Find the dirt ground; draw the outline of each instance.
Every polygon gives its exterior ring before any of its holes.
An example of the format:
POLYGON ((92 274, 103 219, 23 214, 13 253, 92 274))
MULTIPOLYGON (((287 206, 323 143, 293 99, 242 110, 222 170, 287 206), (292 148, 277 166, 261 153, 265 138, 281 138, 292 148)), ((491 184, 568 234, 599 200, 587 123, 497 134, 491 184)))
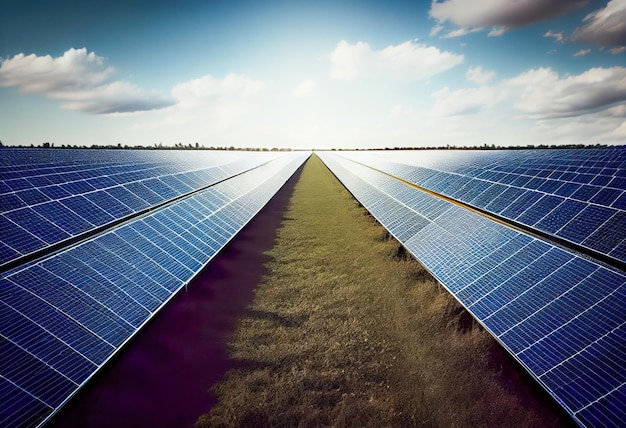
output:
POLYGON ((190 284, 187 291, 181 291, 126 348, 86 385, 50 422, 51 427, 179 427, 192 426, 200 414, 208 412, 217 399, 209 390, 234 364, 228 357, 227 342, 236 325, 237 321, 254 298, 254 289, 260 281, 267 258, 263 253, 273 248, 276 233, 301 170, 299 170, 261 211, 190 284))

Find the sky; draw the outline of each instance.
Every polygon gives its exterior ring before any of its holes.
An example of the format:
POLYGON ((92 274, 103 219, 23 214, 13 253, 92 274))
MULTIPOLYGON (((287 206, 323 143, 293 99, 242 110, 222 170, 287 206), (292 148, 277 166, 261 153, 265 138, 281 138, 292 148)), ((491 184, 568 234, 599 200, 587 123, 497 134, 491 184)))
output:
POLYGON ((626 140, 626 0, 571 0, 305 1, 115 0, 86 2, 82 0, 0 0, 0 140, 5 145, 118 145, 199 144, 206 147, 357 148, 557 144, 624 144, 626 140))

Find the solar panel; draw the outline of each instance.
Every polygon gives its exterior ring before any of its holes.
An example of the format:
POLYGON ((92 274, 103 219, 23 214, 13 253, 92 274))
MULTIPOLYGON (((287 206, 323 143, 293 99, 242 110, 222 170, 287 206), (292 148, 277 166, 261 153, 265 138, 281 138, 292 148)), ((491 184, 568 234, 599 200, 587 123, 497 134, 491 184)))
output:
POLYGON ((626 213, 626 148, 606 148, 581 150, 451 151, 375 152, 353 152, 346 154, 349 158, 403 179, 432 191, 551 236, 579 246, 610 263, 616 263, 623 269, 626 263, 626 227, 622 227, 626 213))
MULTIPOLYGON (((462 174, 478 175, 492 170, 513 181, 520 177, 511 177, 512 172, 521 173, 515 162, 505 159, 510 155, 516 160, 533 158, 531 154, 499 153, 482 158, 480 154, 434 154, 440 171, 406 165, 407 159, 418 159, 420 152, 402 155, 403 162, 385 162, 386 155, 345 152, 338 154, 322 152, 319 156, 347 188, 455 297, 529 372, 582 426, 619 426, 626 418, 626 408, 623 401, 626 384, 626 274, 622 270, 562 245, 484 214, 441 194, 454 194, 471 200, 488 191, 491 186, 483 184, 480 192, 460 189, 477 179, 462 174), (445 184, 448 171, 453 171, 460 176, 453 179, 456 187, 445 184), (422 189, 406 181, 418 182, 422 189)), ((574 168, 575 159, 585 163, 578 154, 554 152, 538 155, 545 166, 531 171, 539 162, 522 162, 524 174, 550 176, 550 166, 574 168)), ((588 158, 596 159, 584 174, 595 170, 619 174, 619 151, 608 151, 612 156, 592 155, 588 158), (602 159, 611 166, 602 167, 602 159)), ((602 228, 606 221, 601 219, 584 230, 592 234, 595 227, 602 228)), ((591 204, 586 205, 565 224, 587 209, 603 209, 591 204)), ((583 176, 576 179, 594 181, 592 177, 583 176)), ((506 191, 490 194, 496 199, 506 191)))
MULTIPOLYGON (((230 177, 224 181, 184 196, 95 234, 87 239, 59 249, 47 255, 4 271, 0 279, 0 397, 0 426, 36 425, 47 419, 98 370, 159 310, 209 262, 215 255, 267 202, 306 159, 307 152, 247 156, 241 163, 229 163, 229 174, 202 171, 194 179, 196 189, 201 177, 230 177)), ((21 220, 11 212, 6 214, 7 230, 31 228, 31 224, 21 220)), ((116 214, 109 208, 112 196, 97 193, 103 212, 116 214)), ((161 184, 179 192, 194 188, 169 179, 161 184)), ((72 166, 51 162, 46 168, 52 170, 72 166)), ((14 176, 18 172, 7 166, 3 172, 14 176)), ((52 240, 46 233, 39 238, 31 233, 32 239, 52 240)), ((101 222, 83 212, 92 225, 101 222)), ((67 197, 89 200, 84 194, 67 197)))
POLYGON ((273 158, 271 153, 223 152, 146 152, 106 150, 101 151, 85 150, 12 149, 4 150, 0 170, 0 178, 3 184, 0 188, 0 226, 2 230, 2 243, 6 250, 0 252, 0 266, 4 266, 19 257, 26 257, 51 246, 140 212, 259 166, 273 158))

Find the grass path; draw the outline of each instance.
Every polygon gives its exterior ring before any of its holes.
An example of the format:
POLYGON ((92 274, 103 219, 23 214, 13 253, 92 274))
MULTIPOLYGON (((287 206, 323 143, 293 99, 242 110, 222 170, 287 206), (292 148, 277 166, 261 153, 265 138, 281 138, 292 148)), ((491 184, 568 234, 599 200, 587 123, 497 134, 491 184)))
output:
POLYGON ((209 414, 199 417, 196 426, 435 426, 440 427, 499 426, 561 426, 570 422, 504 353, 487 333, 476 327, 464 332, 463 314, 454 302, 416 262, 398 257, 398 243, 386 238, 384 231, 347 192, 317 157, 313 156, 307 163, 295 188, 267 264, 267 272, 257 289, 254 302, 248 310, 230 343, 231 356, 238 368, 228 372, 224 380, 215 387, 218 401, 209 414))

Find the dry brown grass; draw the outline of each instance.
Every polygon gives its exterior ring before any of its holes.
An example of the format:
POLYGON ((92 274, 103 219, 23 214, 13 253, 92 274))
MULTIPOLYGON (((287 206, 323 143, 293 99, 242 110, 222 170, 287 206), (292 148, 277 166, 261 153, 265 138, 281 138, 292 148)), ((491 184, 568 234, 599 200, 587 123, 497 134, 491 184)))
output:
POLYGON ((472 323, 454 301, 416 261, 398 256, 398 245, 354 200, 315 155, 306 165, 296 187, 273 249, 264 279, 257 289, 255 300, 230 343, 231 356, 238 364, 215 389, 219 401, 209 414, 199 417, 196 426, 271 426, 275 427, 308 426, 417 426, 450 427, 490 426, 559 426, 571 423, 548 398, 503 352, 490 336, 472 323))

